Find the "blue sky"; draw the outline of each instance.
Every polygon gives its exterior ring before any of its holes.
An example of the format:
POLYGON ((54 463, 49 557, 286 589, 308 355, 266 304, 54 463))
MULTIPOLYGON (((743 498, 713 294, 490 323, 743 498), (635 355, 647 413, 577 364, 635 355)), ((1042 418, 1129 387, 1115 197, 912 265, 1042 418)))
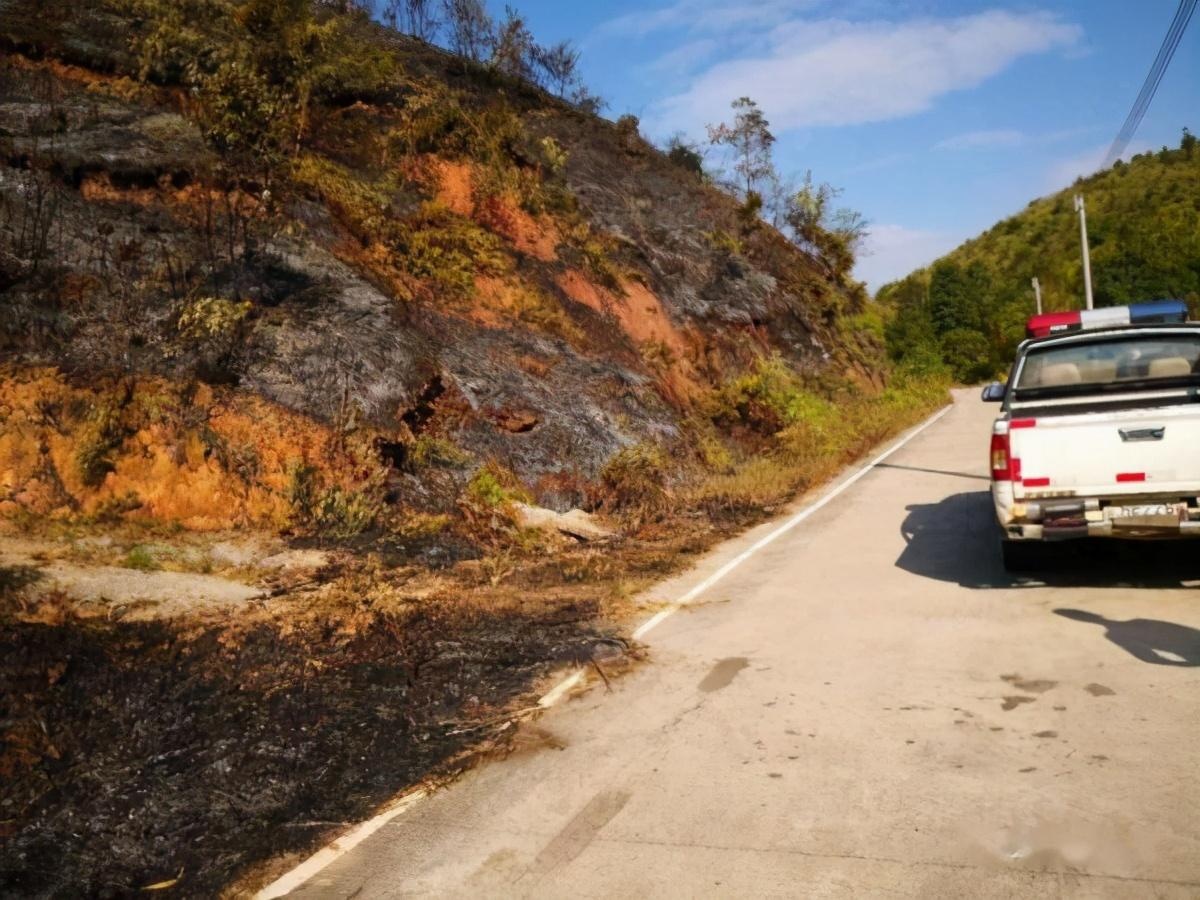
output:
MULTIPOLYGON (((805 173, 844 189, 843 203, 864 212, 873 230, 856 272, 872 289, 927 262, 1029 202, 1096 169, 1130 108, 1177 7, 1177 0, 1085 0, 1021 3, 966 0, 615 0, 590 3, 526 0, 517 4, 542 43, 570 37, 582 48, 584 80, 610 103, 606 115, 637 114, 648 137, 659 140, 678 130, 702 140, 705 124, 728 118, 730 100, 747 93, 761 104, 777 133, 776 163, 784 173, 805 173)), ((1200 133, 1200 23, 1193 21, 1130 150, 1177 144, 1184 125, 1200 133)))

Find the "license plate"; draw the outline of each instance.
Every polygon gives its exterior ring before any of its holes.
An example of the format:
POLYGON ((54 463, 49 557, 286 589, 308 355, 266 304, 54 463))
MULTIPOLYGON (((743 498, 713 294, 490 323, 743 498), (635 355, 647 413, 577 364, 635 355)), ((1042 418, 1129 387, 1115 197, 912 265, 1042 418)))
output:
POLYGON ((1147 504, 1122 507, 1109 513, 1114 526, 1121 527, 1176 527, 1183 520, 1185 513, 1183 508, 1174 504, 1147 504))

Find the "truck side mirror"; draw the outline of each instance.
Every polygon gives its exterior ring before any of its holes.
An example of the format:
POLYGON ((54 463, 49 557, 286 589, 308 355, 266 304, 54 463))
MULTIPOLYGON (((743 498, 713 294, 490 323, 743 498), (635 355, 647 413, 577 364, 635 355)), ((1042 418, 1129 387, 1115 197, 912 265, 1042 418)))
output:
POLYGON ((982 401, 987 402, 1002 402, 1006 396, 1007 387, 1005 383, 997 382, 993 382, 984 387, 981 394, 982 401))

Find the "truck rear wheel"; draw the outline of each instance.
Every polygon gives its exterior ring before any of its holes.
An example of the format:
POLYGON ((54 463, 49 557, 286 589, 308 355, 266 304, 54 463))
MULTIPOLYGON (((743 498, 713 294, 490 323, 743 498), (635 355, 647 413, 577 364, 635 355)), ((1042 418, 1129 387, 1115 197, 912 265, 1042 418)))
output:
POLYGON ((1044 566, 1044 549, 1040 541, 1021 541, 1003 540, 1002 545, 1002 554, 1004 567, 1007 571, 1016 573, 1036 571, 1044 566))

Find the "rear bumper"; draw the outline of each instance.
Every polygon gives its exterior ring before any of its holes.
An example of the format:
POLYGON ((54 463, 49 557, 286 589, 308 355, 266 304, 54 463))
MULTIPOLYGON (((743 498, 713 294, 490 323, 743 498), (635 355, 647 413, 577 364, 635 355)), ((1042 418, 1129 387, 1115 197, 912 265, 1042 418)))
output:
POLYGON ((992 494, 997 520, 1006 538, 1012 540, 1048 541, 1098 537, 1129 539, 1172 539, 1200 537, 1200 505, 1195 482, 1189 483, 1186 490, 1085 496, 1016 497, 1011 481, 992 481, 992 494))
POLYGON ((1200 510, 1182 502, 1117 505, 1112 504, 1101 506, 1099 501, 1067 501, 1050 504, 1016 504, 1005 510, 997 510, 1000 524, 1009 540, 1053 541, 1083 538, 1170 539, 1200 537, 1200 510), (1008 513, 1007 521, 1002 513, 1008 513))
POLYGON ((1187 523, 1175 528, 1113 528, 1111 522, 1074 526, 1055 526, 1047 527, 1037 524, 1011 525, 1005 527, 1005 537, 1010 540, 1047 541, 1059 541, 1086 538, 1116 538, 1134 540, 1164 540, 1200 538, 1200 523, 1187 523))

